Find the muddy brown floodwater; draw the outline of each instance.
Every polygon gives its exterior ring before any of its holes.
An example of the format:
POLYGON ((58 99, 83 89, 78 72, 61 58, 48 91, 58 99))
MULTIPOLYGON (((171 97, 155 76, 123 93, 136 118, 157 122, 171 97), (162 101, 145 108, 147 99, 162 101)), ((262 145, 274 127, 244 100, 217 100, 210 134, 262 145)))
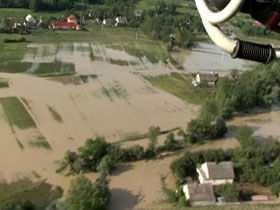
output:
MULTIPOLYGON (((0 130, 1 136, 0 159, 0 177, 9 181, 20 177, 27 176, 31 177, 37 174, 43 179, 47 179, 49 183, 63 187, 66 192, 73 177, 65 177, 54 172, 57 168, 56 161, 62 158, 66 150, 74 150, 83 145, 86 139, 99 135, 106 137, 107 141, 114 142, 128 135, 146 133, 150 126, 158 126, 163 130, 179 127, 185 127, 189 120, 195 117, 200 107, 188 104, 176 97, 151 86, 141 75, 156 75, 169 73, 170 69, 160 64, 153 65, 144 58, 140 59, 127 54, 120 49, 108 49, 102 45, 95 45, 87 43, 62 43, 58 46, 53 44, 32 44, 24 57, 23 61, 36 62, 53 62, 55 59, 75 63, 77 75, 71 79, 67 78, 67 82, 62 82, 63 78, 57 79, 41 78, 26 74, 13 74, 1 73, 0 77, 9 79, 10 87, 0 90, 0 97, 16 96, 27 104, 25 105, 37 125, 36 129, 21 130, 16 128, 16 136, 9 124, 3 110, 0 105, 0 130), (35 137, 39 133, 44 136, 53 150, 46 150, 42 148, 26 147, 22 150, 17 143, 16 137, 24 142, 35 137), (110 64, 110 59, 121 60, 138 63, 138 65, 121 66, 110 64), (78 81, 79 75, 94 75, 86 82, 78 81), (96 57, 96 61, 91 59, 89 49, 91 49, 96 57)), ((145 161, 122 165, 118 169, 110 178, 110 187, 112 191, 112 201, 110 205, 111 210, 139 208, 147 209, 164 198, 161 188, 161 178, 167 178, 169 183, 175 183, 170 173, 169 166, 174 157, 168 158, 145 162, 145 161)), ((238 126, 242 123, 252 125, 257 135, 271 135, 280 136, 278 123, 280 119, 279 111, 275 112, 260 114, 248 117, 237 118, 228 124, 232 126, 238 126)), ((238 146, 238 143, 233 141, 223 142, 225 148, 238 146)), ((87 175, 93 182, 97 175, 93 173, 87 175)), ((148 144, 146 139, 137 142, 144 146, 148 144)), ((161 136, 160 143, 164 142, 161 136)), ((127 147, 133 144, 127 143, 127 147)))

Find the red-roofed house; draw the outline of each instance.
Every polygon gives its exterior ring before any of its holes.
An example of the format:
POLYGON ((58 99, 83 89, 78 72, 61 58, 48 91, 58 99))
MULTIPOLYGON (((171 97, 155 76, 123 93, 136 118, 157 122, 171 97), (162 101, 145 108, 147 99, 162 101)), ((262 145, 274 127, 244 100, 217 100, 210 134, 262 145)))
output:
POLYGON ((80 25, 78 23, 78 19, 73 15, 69 15, 71 16, 67 17, 67 22, 54 22, 52 25, 53 29, 61 29, 76 30, 80 30, 80 25))
POLYGON ((67 22, 69 23, 73 23, 78 24, 78 20, 72 13, 71 15, 67 17, 67 22))

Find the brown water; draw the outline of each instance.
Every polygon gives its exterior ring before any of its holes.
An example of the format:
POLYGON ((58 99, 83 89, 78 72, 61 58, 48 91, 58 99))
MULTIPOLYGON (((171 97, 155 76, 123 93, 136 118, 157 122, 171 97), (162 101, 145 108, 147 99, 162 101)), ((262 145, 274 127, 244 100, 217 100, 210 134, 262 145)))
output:
MULTIPOLYGON (((96 46, 86 43, 63 43, 58 46, 54 45, 33 45, 29 47, 38 49, 29 51, 23 61, 32 61, 35 55, 36 62, 52 62, 55 58, 60 60, 75 63, 77 74, 92 74, 97 75, 97 79, 93 79, 87 84, 79 85, 71 83, 67 84, 57 81, 20 74, 0 74, 0 76, 10 80, 10 89, 0 89, 0 97, 16 96, 28 100, 28 111, 36 121, 37 129, 33 130, 17 130, 17 137, 24 141, 39 132, 44 136, 52 147, 52 152, 42 149, 27 147, 21 150, 0 106, 0 130, 2 142, 0 149, 0 177, 9 180, 24 176, 31 176, 35 172, 52 184, 62 186, 66 191, 73 177, 66 177, 55 173, 57 166, 56 161, 62 158, 66 150, 75 150, 84 143, 86 139, 98 135, 105 136, 108 141, 113 142, 131 133, 145 133, 151 125, 159 126, 164 130, 180 126, 185 127, 188 121, 196 116, 199 107, 188 104, 173 96, 150 85, 147 81, 143 79, 142 75, 157 75, 171 72, 168 68, 159 64, 155 65, 148 63, 140 67, 146 71, 139 71, 133 66, 124 66, 112 65, 108 62, 108 58, 120 59, 133 61, 137 59, 118 50, 108 49, 103 46, 96 46), (103 59, 92 62, 88 52, 89 47, 103 59), (62 118, 62 122, 55 121, 48 107, 53 107, 62 118), (55 56, 49 54, 56 52, 55 56)), ((111 209, 131 209, 136 206, 145 209, 150 205, 159 200, 164 199, 161 188, 161 177, 168 177, 168 180, 174 180, 170 174, 169 165, 173 158, 169 157, 161 160, 147 162, 143 161, 121 166, 117 172, 111 177, 110 187, 112 191, 112 198, 111 209)), ((264 136, 271 135, 280 136, 279 122, 280 118, 279 111, 244 117, 239 117, 228 123, 232 127, 247 124, 255 128, 255 134, 264 136)), ((221 147, 230 148, 240 145, 230 136, 228 139, 210 144, 202 145, 200 149, 221 147)), ((92 181, 96 178, 97 174, 87 174, 92 181)), ((141 140, 136 144, 147 145, 147 140, 141 140)), ((164 136, 159 139, 160 145, 164 140, 164 136)), ((137 142, 132 142, 123 146, 130 146, 137 142)))

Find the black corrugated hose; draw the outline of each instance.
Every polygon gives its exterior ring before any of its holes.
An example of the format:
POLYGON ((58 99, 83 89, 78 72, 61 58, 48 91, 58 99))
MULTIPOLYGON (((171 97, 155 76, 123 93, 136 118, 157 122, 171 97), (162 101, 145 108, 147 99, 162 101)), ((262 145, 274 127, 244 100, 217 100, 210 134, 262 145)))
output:
POLYGON ((233 53, 230 55, 234 58, 239 58, 254 61, 265 63, 269 63, 271 61, 276 58, 275 51, 271 45, 266 45, 254 43, 249 42, 236 39, 236 46, 233 53))

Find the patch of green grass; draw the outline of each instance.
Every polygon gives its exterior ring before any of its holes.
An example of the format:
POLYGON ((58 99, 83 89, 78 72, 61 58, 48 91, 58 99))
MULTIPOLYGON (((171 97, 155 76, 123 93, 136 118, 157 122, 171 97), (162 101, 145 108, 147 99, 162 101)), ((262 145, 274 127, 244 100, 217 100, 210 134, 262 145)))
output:
POLYGON ((22 129, 26 129, 34 127, 36 127, 36 125, 32 118, 18 98, 14 97, 9 97, 5 98, 0 98, 0 102, 2 106, 6 116, 11 126, 15 125, 19 128, 22 129))
POLYGON ((58 76, 71 75, 75 74, 75 64, 71 63, 64 63, 59 61, 55 61, 52 63, 37 63, 38 65, 31 72, 30 69, 32 69, 32 65, 37 64, 35 63, 29 62, 9 61, 11 62, 2 63, 2 66, 0 63, 0 72, 13 73, 28 73, 33 74, 38 76, 42 76, 46 77, 51 76, 58 76))
POLYGON ((48 110, 49 110, 52 116, 57 122, 62 123, 63 121, 63 120, 60 114, 52 107, 48 106, 48 110))
POLYGON ((22 19, 27 15, 30 14, 35 17, 40 18, 40 15, 42 18, 47 17, 52 17, 61 18, 64 14, 66 18, 66 14, 62 11, 57 12, 49 11, 43 11, 35 12, 29 9, 17 8, 0 8, 0 13, 3 18, 3 16, 10 17, 16 17, 22 19))
POLYGON ((23 202, 30 201, 35 204, 38 209, 44 209, 52 202, 62 197, 62 192, 63 192, 61 188, 55 187, 49 184, 44 180, 37 182, 33 182, 29 179, 28 178, 24 178, 10 183, 4 182, 0 183, 0 206, 3 206, 6 202, 19 201, 23 202))
POLYGON ((114 59, 111 58, 109 59, 111 64, 119 65, 122 66, 129 66, 128 60, 127 62, 126 60, 114 59))
POLYGON ((24 62, 14 61, 11 61, 7 62, 0 64, 0 72, 13 73, 24 73, 30 69, 32 65, 32 63, 30 62, 24 62))
POLYGON ((138 58, 140 58, 144 57, 144 55, 141 51, 141 50, 137 48, 137 46, 133 43, 129 43, 131 44, 125 44, 123 45, 125 52, 126 52, 130 55, 134 56, 138 58))
POLYGON ((0 78, 0 88, 5 88, 9 87, 9 80, 8 79, 0 78))
POLYGON ((58 76, 71 75, 75 74, 75 64, 71 63, 65 63, 58 61, 56 61, 52 63, 40 63, 38 69, 36 69, 36 71, 31 74, 33 74, 41 76, 58 76))
POLYGON ((50 145, 46 139, 42 136, 39 136, 36 140, 32 141, 29 141, 29 145, 32 147, 41 148, 48 150, 52 150, 51 146, 50 145))
POLYGON ((173 95, 174 95, 183 100, 193 104, 202 104, 209 96, 211 91, 208 89, 197 87, 193 87, 191 82, 191 78, 182 75, 178 73, 172 73, 169 75, 163 75, 155 77, 145 77, 152 85, 165 91, 173 95))

